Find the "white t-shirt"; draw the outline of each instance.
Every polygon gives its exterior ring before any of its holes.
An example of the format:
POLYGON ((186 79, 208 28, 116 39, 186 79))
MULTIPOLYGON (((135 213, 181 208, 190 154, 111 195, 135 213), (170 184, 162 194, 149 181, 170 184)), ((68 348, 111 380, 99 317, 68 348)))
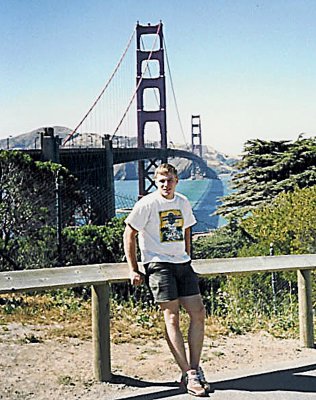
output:
POLYGON ((195 224, 196 220, 193 214, 191 206, 187 198, 181 194, 176 193, 173 199, 169 200, 160 195, 158 190, 141 198, 135 205, 132 211, 126 219, 125 222, 130 225, 139 232, 139 236, 138 240, 141 253, 142 261, 145 264, 151 262, 162 262, 181 263, 189 261, 190 257, 185 250, 185 229, 195 224))

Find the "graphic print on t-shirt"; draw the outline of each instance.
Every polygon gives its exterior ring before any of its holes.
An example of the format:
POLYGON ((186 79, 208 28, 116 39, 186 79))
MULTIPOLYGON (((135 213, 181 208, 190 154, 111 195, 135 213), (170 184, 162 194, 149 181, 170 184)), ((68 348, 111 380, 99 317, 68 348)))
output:
POLYGON ((160 220, 160 242, 169 242, 180 241, 184 240, 183 233, 183 228, 184 222, 182 214, 180 210, 174 209, 159 212, 160 220))

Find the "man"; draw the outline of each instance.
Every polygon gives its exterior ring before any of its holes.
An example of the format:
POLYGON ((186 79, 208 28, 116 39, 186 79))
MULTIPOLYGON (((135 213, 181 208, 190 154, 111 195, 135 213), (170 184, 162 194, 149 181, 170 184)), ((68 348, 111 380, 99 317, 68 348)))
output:
POLYGON ((182 382, 185 386, 188 393, 197 396, 205 396, 209 388, 199 363, 203 344, 205 311, 199 290, 197 274, 192 269, 190 261, 190 234, 191 228, 196 222, 188 199, 175 191, 178 181, 177 170, 170 164, 162 164, 156 169, 154 177, 157 188, 155 192, 149 194, 138 201, 130 214, 126 219, 126 226, 124 234, 124 250, 130 270, 131 284, 140 285, 145 278, 154 297, 163 312, 166 326, 166 338, 171 351, 182 372, 182 382), (183 337, 179 324, 179 313, 180 305, 184 307, 190 318, 190 324, 188 334, 189 360, 187 359, 183 337), (139 270, 136 255, 136 239, 137 233, 142 260, 146 273, 145 277, 139 270))

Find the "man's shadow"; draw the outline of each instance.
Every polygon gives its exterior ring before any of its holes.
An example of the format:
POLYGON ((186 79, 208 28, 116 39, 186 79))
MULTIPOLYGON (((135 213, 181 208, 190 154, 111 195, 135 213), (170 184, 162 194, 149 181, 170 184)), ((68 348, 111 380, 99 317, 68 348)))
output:
MULTIPOLYGON (((261 373, 253 375, 219 381, 215 381, 211 383, 212 388, 212 392, 217 391, 235 390, 239 391, 258 392, 266 392, 277 391, 309 393, 316 393, 316 362, 302 367, 281 370, 265 373, 261 373), (308 372, 312 372, 315 376, 308 375, 308 372)), ((153 387, 162 388, 150 393, 121 397, 117 400, 154 400, 170 398, 185 393, 179 387, 179 383, 175 382, 156 382, 144 381, 137 379, 119 375, 114 375, 110 383, 123 384, 128 386, 142 388, 153 387), (171 389, 164 390, 167 386, 171 389)))
POLYGON ((168 398, 179 395, 184 393, 183 389, 179 387, 179 382, 156 382, 146 381, 142 380, 121 375, 116 375, 112 374, 111 383, 116 384, 121 384, 132 387, 140 388, 157 387, 161 388, 154 392, 144 394, 129 396, 131 395, 127 395, 116 400, 152 400, 168 398), (171 389, 165 390, 166 387, 171 389))
POLYGON ((283 391, 309 393, 316 393, 316 363, 296 368, 281 370, 265 373, 242 377, 241 378, 218 381, 213 384, 214 390, 233 390, 257 392, 270 391, 283 391), (306 374, 313 371, 314 376, 306 374))

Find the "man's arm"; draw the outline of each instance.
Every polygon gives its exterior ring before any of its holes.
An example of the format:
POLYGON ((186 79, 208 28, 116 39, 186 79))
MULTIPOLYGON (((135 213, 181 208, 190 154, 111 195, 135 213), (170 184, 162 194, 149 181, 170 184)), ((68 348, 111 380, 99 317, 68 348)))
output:
POLYGON ((130 271, 130 280, 133 285, 140 285, 143 281, 143 274, 139 271, 136 254, 136 238, 138 231, 134 229, 127 223, 124 233, 123 237, 124 245, 124 250, 127 261, 130 271))
POLYGON ((185 228, 185 250, 187 254, 191 257, 191 227, 187 227, 189 228, 185 228))

